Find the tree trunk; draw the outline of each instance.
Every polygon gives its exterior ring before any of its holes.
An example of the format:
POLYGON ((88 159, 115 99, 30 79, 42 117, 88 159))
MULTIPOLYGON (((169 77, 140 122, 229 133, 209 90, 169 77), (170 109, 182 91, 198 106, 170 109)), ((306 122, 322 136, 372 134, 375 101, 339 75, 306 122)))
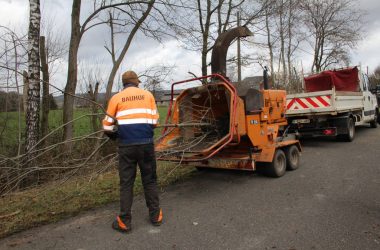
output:
POLYGON ((292 49, 292 25, 293 11, 293 7, 292 0, 289 0, 289 6, 288 27, 288 39, 287 58, 287 62, 289 82, 293 83, 292 74, 292 65, 291 61, 292 49))
POLYGON ((287 72, 286 74, 287 69, 285 60, 285 46, 284 27, 284 4, 283 0, 281 2, 280 17, 279 15, 280 21, 280 43, 281 47, 280 49, 281 57, 281 61, 283 72, 283 84, 287 85, 287 72))
MULTIPOLYGON (((25 150, 27 154, 27 160, 31 160, 26 166, 29 168, 33 166, 34 162, 32 161, 36 151, 34 151, 39 139, 39 122, 40 100, 40 60, 39 49, 40 27, 40 21, 41 17, 40 12, 40 4, 39 0, 29 0, 30 8, 30 13, 28 37, 28 84, 29 84, 27 96, 26 123, 26 129, 25 150)), ((25 177, 20 184, 22 188, 38 182, 38 173, 34 172, 25 177)))
MULTIPOLYGON (((140 27, 148 16, 155 2, 155 0, 153 0, 149 2, 147 10, 146 10, 137 22, 130 33, 126 42, 117 60, 115 61, 114 49, 112 49, 112 53, 111 54, 113 61, 113 66, 107 82, 105 101, 104 106, 106 106, 108 102, 108 101, 111 97, 113 84, 114 83, 114 79, 122 61, 124 59, 125 55, 129 48, 135 35, 140 27)), ((113 36, 113 30, 112 21, 110 21, 111 29, 111 36, 113 36)), ((109 20, 112 20, 111 16, 109 20)), ((113 40, 112 38, 112 42, 113 44, 113 40)), ((114 46, 114 43, 113 45, 110 46, 114 46)))
POLYGON ((273 47, 271 39, 271 36, 269 24, 269 14, 267 10, 266 9, 265 17, 267 36, 267 42, 269 51, 270 61, 271 77, 272 85, 276 87, 276 82, 274 68, 274 62, 273 47))
POLYGON ((47 59, 45 44, 45 37, 41 35, 40 40, 40 48, 41 68, 43 81, 42 84, 43 89, 42 94, 42 109, 41 130, 41 136, 42 138, 48 134, 49 126, 49 109, 50 111, 49 102, 49 70, 48 66, 47 59))
MULTIPOLYGON (((95 86, 93 89, 92 84, 89 84, 89 96, 92 101, 97 102, 98 91, 99 87, 99 82, 96 82, 95 86)), ((97 116, 93 115, 91 116, 91 121, 93 129, 94 132, 99 130, 97 129, 99 129, 97 116)), ((98 106, 93 103, 91 104, 92 112, 94 114, 98 113, 98 106)))
MULTIPOLYGON (((68 68, 68 72, 67 81, 65 89, 63 109, 63 123, 66 124, 64 127, 63 139, 66 141, 72 139, 74 134, 73 127, 73 122, 72 124, 74 109, 74 98, 77 82, 77 70, 78 72, 77 63, 77 56, 81 37, 80 28, 80 18, 81 0, 73 0, 71 20, 71 35, 69 49, 68 68)), ((69 150, 71 147, 71 143, 66 143, 69 150)))
POLYGON ((206 49, 202 49, 202 54, 201 58, 202 62, 202 76, 206 76, 207 74, 207 47, 206 49))
POLYGON ((203 17, 204 13, 202 12, 202 8, 201 1, 197 0, 198 13, 199 23, 201 29, 202 37, 202 49, 201 53, 202 71, 202 76, 206 76, 207 74, 207 62, 208 46, 208 42, 210 25, 210 21, 212 13, 211 10, 211 1, 207 0, 206 20, 204 24, 203 21, 203 17))
POLYGON ((24 70, 23 73, 23 85, 24 83, 23 88, 23 111, 26 115, 27 107, 27 106, 28 100, 27 102, 28 95, 29 83, 28 79, 28 75, 27 71, 24 70))
POLYGON ((29 22, 28 43, 28 75, 29 85, 27 102, 26 119, 26 152, 28 152, 37 144, 39 137, 39 122, 40 100, 40 63, 39 48, 40 26, 40 4, 39 0, 30 0, 30 18, 29 22))

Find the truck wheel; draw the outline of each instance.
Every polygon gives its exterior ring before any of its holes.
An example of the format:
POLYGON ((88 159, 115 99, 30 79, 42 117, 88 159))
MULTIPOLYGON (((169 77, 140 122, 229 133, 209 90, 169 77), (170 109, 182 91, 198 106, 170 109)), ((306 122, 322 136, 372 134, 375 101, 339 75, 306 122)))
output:
POLYGON ((274 157, 272 162, 268 164, 267 169, 267 175, 273 177, 280 177, 284 175, 286 171, 286 157, 284 151, 280 149, 277 149, 275 152, 274 157))
POLYGON ((294 170, 298 169, 299 165, 299 163, 300 153, 298 147, 294 145, 292 145, 285 150, 286 160, 286 169, 291 171, 294 170))
POLYGON ((352 119, 351 117, 347 119, 347 134, 344 134, 338 135, 338 138, 344 140, 342 141, 352 142, 354 140, 355 134, 355 126, 353 118, 352 119))
POLYGON ((374 120, 370 122, 370 127, 373 128, 377 128, 378 124, 378 112, 375 112, 374 120))

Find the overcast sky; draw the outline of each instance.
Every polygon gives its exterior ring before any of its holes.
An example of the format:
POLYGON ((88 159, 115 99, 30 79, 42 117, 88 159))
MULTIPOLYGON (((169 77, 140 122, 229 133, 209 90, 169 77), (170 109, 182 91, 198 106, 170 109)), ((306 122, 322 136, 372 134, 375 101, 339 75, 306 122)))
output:
MULTIPOLYGON (((161 44, 145 38, 139 34, 128 52, 120 68, 121 72, 128 69, 133 69, 138 72, 142 72, 145 68, 156 65, 163 64, 176 66, 173 73, 168 81, 180 80, 184 78, 190 78, 189 71, 199 75, 201 66, 200 55, 195 52, 184 50, 176 40, 168 40, 161 44)), ((368 14, 365 19, 367 24, 364 38, 359 44, 356 50, 351 52, 353 65, 357 65, 361 63, 362 67, 369 67, 370 73, 376 66, 380 65, 380 0, 358 0, 358 8, 365 10, 368 14)), ((84 35, 79 52, 79 56, 80 62, 83 68, 96 66, 105 81, 110 70, 111 59, 103 47, 108 37, 108 33, 106 28, 98 28, 89 31, 84 35)), ((29 5, 27 0, 0 0, 0 25, 7 26, 12 28, 21 33, 26 33, 28 27, 29 5)), ((68 44, 70 33, 70 18, 72 1, 68 0, 41 0, 41 11, 44 19, 54 23, 57 28, 68 44)), ((64 86, 66 71, 66 57, 58 71, 54 76, 55 81, 57 86, 64 86)), ((261 69, 257 64, 243 70, 243 77, 248 76, 261 74, 261 69)), ((306 67, 310 65, 310 55, 305 54, 299 56, 296 60, 306 67)), ((83 0, 82 16, 86 14, 90 0, 83 0)))

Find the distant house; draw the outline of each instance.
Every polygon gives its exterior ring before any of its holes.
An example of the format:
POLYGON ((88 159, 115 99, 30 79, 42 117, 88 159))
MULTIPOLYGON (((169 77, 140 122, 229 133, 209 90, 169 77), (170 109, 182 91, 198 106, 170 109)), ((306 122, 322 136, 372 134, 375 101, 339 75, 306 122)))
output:
MULTIPOLYGON (((171 90, 159 90, 161 91, 156 91, 154 94, 157 105, 164 106, 170 105, 169 104, 171 100, 171 90)), ((179 89, 173 91, 173 99, 174 99, 184 90, 179 89)))

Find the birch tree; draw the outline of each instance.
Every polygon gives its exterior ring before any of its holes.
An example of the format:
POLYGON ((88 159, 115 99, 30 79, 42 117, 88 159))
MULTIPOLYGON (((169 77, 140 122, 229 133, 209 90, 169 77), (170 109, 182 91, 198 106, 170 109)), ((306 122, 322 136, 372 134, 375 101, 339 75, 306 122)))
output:
POLYGON ((39 122, 40 100, 40 59, 39 50, 40 28, 40 21, 41 17, 40 12, 40 0, 29 0, 30 8, 29 30, 28 35, 28 82, 29 84, 27 100, 26 121, 26 152, 28 152, 37 144, 39 136, 39 122))

